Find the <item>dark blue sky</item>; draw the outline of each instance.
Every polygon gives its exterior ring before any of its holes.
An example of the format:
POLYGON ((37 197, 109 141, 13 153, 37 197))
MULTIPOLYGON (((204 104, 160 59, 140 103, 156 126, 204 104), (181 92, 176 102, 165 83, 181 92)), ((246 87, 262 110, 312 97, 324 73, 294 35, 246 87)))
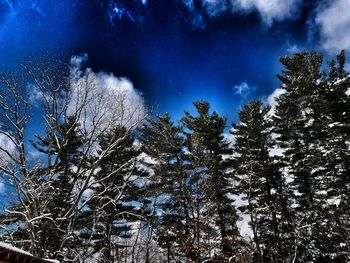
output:
MULTIPOLYGON (((279 84, 275 76, 281 69, 279 57, 298 50, 315 48, 324 51, 326 55, 336 51, 332 47, 333 35, 329 32, 327 18, 332 15, 333 7, 342 10, 344 3, 350 5, 348 0, 326 1, 313 1, 291 0, 282 1, 250 0, 78 0, 51 1, 38 0, 0 0, 0 48, 1 68, 13 67, 18 59, 22 59, 29 55, 45 52, 65 51, 75 54, 87 53, 89 57, 88 65, 96 71, 112 72, 117 76, 127 76, 144 95, 148 104, 160 112, 169 111, 175 118, 179 118, 183 110, 190 108, 192 101, 202 99, 211 101, 214 109, 227 116, 232 120, 243 102, 251 98, 266 98, 279 84)), ((348 47, 339 45, 339 49, 348 47)))

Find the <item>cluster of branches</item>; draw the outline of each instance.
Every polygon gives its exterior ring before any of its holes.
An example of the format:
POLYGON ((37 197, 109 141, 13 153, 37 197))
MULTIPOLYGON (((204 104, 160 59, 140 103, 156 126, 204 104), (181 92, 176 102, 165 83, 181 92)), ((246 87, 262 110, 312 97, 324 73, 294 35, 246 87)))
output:
POLYGON ((30 111, 31 100, 24 96, 24 89, 29 88, 28 79, 19 83, 19 78, 6 74, 1 77, 2 88, 0 96, 1 138, 9 138, 8 147, 0 144, 1 160, 0 167, 4 182, 8 179, 11 199, 1 217, 1 234, 3 239, 29 250, 38 257, 53 257, 64 262, 269 262, 348 262, 350 258, 350 89, 350 77, 345 71, 345 56, 343 51, 325 66, 322 55, 315 52, 302 52, 281 59, 284 69, 278 77, 281 82, 280 94, 272 108, 259 100, 247 102, 239 113, 239 122, 232 125, 229 136, 225 136, 227 122, 226 118, 211 110, 208 102, 199 101, 194 103, 196 113, 185 112, 179 123, 175 124, 168 114, 137 118, 124 116, 137 115, 137 106, 128 111, 122 94, 116 94, 115 106, 119 109, 106 118, 106 107, 104 95, 96 92, 96 82, 86 74, 73 84, 68 64, 50 60, 48 64, 30 62, 22 66, 41 97, 40 113, 44 115, 45 129, 30 142, 25 134, 30 111), (250 234, 242 236, 238 227, 243 219, 249 226, 250 234), (40 161, 35 161, 29 151, 40 152, 40 161))
POLYGON ((97 235, 103 235, 99 229, 106 226, 105 219, 112 215, 115 221, 120 220, 122 226, 127 226, 123 219, 129 214, 133 216, 132 207, 119 209, 128 197, 125 189, 138 188, 134 182, 138 179, 135 172, 137 151, 133 146, 133 131, 144 119, 142 106, 128 106, 127 95, 124 91, 116 91, 111 94, 103 94, 93 73, 88 70, 81 72, 72 72, 72 66, 68 58, 43 56, 35 59, 31 59, 20 65, 20 73, 4 73, 0 75, 1 90, 0 95, 0 155, 1 159, 0 168, 3 182, 6 186, 7 196, 3 197, 5 205, 1 218, 1 235, 4 240, 27 250, 39 258, 47 257, 56 258, 64 262, 85 262, 95 251, 91 248, 98 249, 96 240, 103 239, 97 235), (35 114, 41 115, 44 124, 40 126, 35 114), (115 110, 108 110, 110 100, 114 101, 115 110), (35 130, 39 133, 32 140, 30 128, 35 130))

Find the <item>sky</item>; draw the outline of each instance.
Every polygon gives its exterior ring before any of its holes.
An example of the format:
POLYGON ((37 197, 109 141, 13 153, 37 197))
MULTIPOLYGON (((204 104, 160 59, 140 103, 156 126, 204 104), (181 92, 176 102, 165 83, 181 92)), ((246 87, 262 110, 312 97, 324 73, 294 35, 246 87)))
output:
POLYGON ((260 98, 266 101, 271 101, 270 94, 275 94, 280 84, 275 76, 282 70, 278 58, 298 51, 315 49, 321 51, 327 58, 333 56, 342 49, 350 51, 350 0, 309 1, 305 0, 133 0, 68 0, 61 1, 42 0, 0 0, 0 70, 14 68, 18 60, 46 52, 68 52, 73 55, 86 57, 86 65, 94 71, 121 80, 127 80, 135 91, 143 96, 148 107, 157 113, 169 112, 177 121, 185 109, 191 110, 191 102, 197 100, 209 100, 213 109, 228 117, 229 122, 236 121, 238 111, 247 100, 260 98))

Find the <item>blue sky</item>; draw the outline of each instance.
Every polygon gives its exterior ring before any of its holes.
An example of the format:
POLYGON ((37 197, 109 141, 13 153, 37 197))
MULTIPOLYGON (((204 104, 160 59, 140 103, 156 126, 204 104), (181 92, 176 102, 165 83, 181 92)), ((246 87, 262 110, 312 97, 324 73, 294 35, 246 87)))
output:
POLYGON ((242 104, 249 99, 266 98, 280 85, 275 76, 281 69, 279 57, 299 50, 314 49, 322 51, 326 57, 333 55, 341 49, 350 50, 350 0, 319 1, 295 0, 132 0, 68 0, 60 1, 38 0, 0 0, 0 69, 14 68, 18 60, 28 56, 47 52, 67 51, 72 54, 89 54, 88 66, 95 71, 111 72, 116 76, 128 78, 145 97, 148 105, 158 112, 168 111, 176 119, 180 118, 184 109, 191 109, 191 102, 195 100, 209 100, 213 108, 233 121, 242 104))

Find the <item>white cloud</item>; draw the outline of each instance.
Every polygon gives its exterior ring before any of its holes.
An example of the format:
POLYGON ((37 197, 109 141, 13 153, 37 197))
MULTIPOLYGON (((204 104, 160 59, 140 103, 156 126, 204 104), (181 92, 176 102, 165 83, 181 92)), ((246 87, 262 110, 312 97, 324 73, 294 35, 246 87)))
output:
POLYGON ((235 143, 235 137, 232 133, 234 129, 233 127, 230 129, 231 130, 222 134, 226 143, 229 143, 230 147, 231 146, 232 148, 235 143))
POLYGON ((269 95, 266 101, 267 103, 271 108, 269 112, 269 115, 273 115, 276 107, 277 105, 277 99, 278 97, 286 92, 286 90, 282 88, 277 88, 269 95))
POLYGON ((144 17, 142 13, 142 8, 146 7, 148 5, 148 1, 146 0, 133 1, 132 5, 133 7, 124 4, 120 1, 112 0, 108 0, 110 1, 106 1, 107 5, 107 13, 109 17, 109 19, 112 25, 113 25, 117 24, 115 22, 119 20, 128 20, 135 23, 143 21, 144 17))
POLYGON ((350 50, 350 12, 349 14, 350 6, 350 0, 332 0, 334 1, 329 1, 327 6, 320 7, 316 15, 315 21, 317 26, 319 27, 319 31, 321 39, 321 44, 324 49, 329 52, 334 53, 338 52, 342 49, 350 50))
POLYGON ((288 47, 286 51, 291 54, 293 54, 299 52, 300 50, 297 45, 292 45, 288 47))
POLYGON ((74 70, 73 74, 82 69, 81 68, 83 63, 87 62, 88 58, 88 55, 85 53, 81 55, 72 56, 70 60, 71 66, 71 70, 74 70))
MULTIPOLYGON (((283 0, 285 1, 277 0, 201 0, 200 4, 209 17, 214 18, 219 16, 225 13, 238 14, 244 15, 256 12, 260 15, 261 19, 265 25, 270 26, 275 22, 293 18, 298 12, 299 8, 304 0, 283 0)), ((186 7, 192 12, 194 16, 198 16, 199 12, 196 9, 193 0, 183 0, 186 7)))
POLYGON ((202 4, 209 16, 213 17, 218 16, 225 12, 229 10, 231 5, 230 4, 228 1, 212 0, 202 0, 202 4))
MULTIPOLYGON (((0 146, 3 150, 4 149, 14 157, 16 156, 16 149, 15 145, 8 136, 4 135, 5 134, 0 134, 0 146)), ((0 151, 0 165, 5 165, 11 161, 11 159, 8 155, 8 154, 1 150, 0 151)), ((0 125, 0 131, 2 128, 0 123, 0 125)))
POLYGON ((189 20, 188 22, 190 23, 193 29, 197 29, 201 30, 205 28, 205 24, 204 20, 203 15, 199 13, 196 9, 194 2, 194 0, 182 0, 184 5, 191 14, 192 15, 188 18, 189 20))
MULTIPOLYGON (((286 92, 286 90, 282 88, 277 88, 268 96, 266 102, 271 108, 268 114, 268 116, 273 116, 275 111, 275 109, 278 103, 277 102, 277 98, 279 97, 286 92)), ((279 147, 280 146, 275 145, 269 150, 270 156, 283 156, 284 152, 284 150, 279 147)), ((277 135, 274 133, 272 133, 272 139, 275 140, 277 135)))
POLYGON ((28 88, 31 92, 29 98, 29 100, 32 104, 35 107, 39 106, 39 104, 45 97, 45 96, 41 90, 35 85, 29 85, 28 88))
MULTIPOLYGON (((253 237, 253 233, 252 229, 250 225, 251 220, 249 214, 245 212, 242 213, 238 208, 237 211, 238 216, 239 214, 239 219, 237 222, 237 226, 242 237, 248 238, 253 237)), ((245 195, 243 194, 239 194, 241 195, 230 195, 229 198, 233 200, 234 200, 234 205, 236 208, 244 206, 247 206, 247 199, 245 195)))
MULTIPOLYGON (((5 149, 9 151, 10 152, 12 152, 16 150, 15 146, 12 141, 11 141, 9 137, 5 136, 4 134, 0 134, 0 146, 5 149)), ((1 129, 1 124, 0 127, 1 129)))
POLYGON ((300 52, 304 49, 305 49, 304 47, 297 44, 290 43, 290 42, 288 39, 285 44, 285 49, 288 54, 293 54, 299 52, 300 52))
POLYGON ((144 100, 139 91, 135 89, 132 82, 126 78, 114 76, 112 73, 100 72, 95 72, 90 68, 82 69, 82 64, 87 58, 86 54, 81 57, 77 56, 73 56, 71 60, 71 88, 70 101, 68 107, 68 114, 72 115, 83 106, 81 113, 80 120, 82 126, 88 130, 95 126, 100 130, 107 130, 117 125, 130 127, 137 126, 146 114, 146 109, 144 100))
POLYGON ((250 93, 256 89, 255 87, 248 84, 248 83, 244 81, 233 87, 234 93, 239 95, 243 98, 245 99, 250 93))
POLYGON ((285 1, 277 0, 232 0, 233 6, 233 11, 241 11, 249 13, 254 11, 258 12, 262 20, 266 25, 271 26, 274 21, 280 21, 293 18, 297 12, 303 0, 283 0, 285 1))

